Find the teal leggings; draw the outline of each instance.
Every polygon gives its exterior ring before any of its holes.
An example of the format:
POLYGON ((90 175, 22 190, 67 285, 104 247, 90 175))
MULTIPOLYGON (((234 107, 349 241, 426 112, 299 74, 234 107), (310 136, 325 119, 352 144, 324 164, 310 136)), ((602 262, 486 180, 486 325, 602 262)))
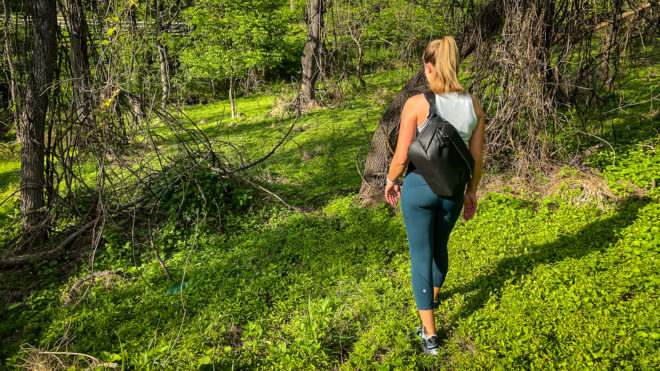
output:
POLYGON ((416 303, 419 310, 428 310, 433 308, 433 287, 442 287, 448 268, 448 256, 447 247, 449 236, 460 214, 463 204, 463 193, 450 197, 440 197, 435 195, 420 174, 412 172, 407 175, 403 182, 401 194, 401 208, 407 232, 411 261, 411 280, 416 303))

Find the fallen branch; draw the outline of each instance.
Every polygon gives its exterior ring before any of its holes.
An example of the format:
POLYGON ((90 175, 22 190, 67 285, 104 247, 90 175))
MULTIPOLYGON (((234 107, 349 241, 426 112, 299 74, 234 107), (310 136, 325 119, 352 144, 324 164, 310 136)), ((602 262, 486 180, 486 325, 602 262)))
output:
POLYGON ((73 352, 46 351, 29 346, 22 349, 28 356, 27 360, 25 360, 23 367, 30 369, 44 369, 44 367, 49 367, 65 369, 74 368, 78 369, 75 361, 71 363, 63 361, 62 356, 69 357, 77 357, 85 359, 87 363, 87 368, 84 370, 95 370, 100 368, 107 369, 118 370, 122 368, 117 364, 110 362, 103 362, 97 358, 88 354, 73 352), (55 366, 50 362, 56 362, 55 366))
POLYGON ((616 152, 613 146, 606 140, 598 136, 579 130, 576 129, 576 132, 593 137, 603 142, 609 146, 612 151, 613 155, 612 166, 615 167, 616 165, 616 152))
POLYGON ((260 185, 253 182, 247 178, 241 177, 240 179, 248 183, 254 187, 259 189, 264 192, 274 197, 291 210, 296 211, 302 214, 309 223, 310 221, 306 212, 299 208, 295 206, 289 204, 285 201, 277 194, 260 185))
MULTIPOLYGON (((94 226, 96 222, 96 218, 85 224, 62 241, 58 246, 51 250, 8 257, 0 260, 0 269, 9 268, 28 264, 32 261, 43 260, 52 260, 58 257, 63 253, 65 248, 78 238, 82 234, 94 226)), ((114 212, 118 213, 126 209, 137 205, 147 200, 150 195, 146 195, 136 201, 123 206, 114 212)))
POLYGON ((94 224, 96 220, 92 220, 84 225, 69 236, 54 249, 30 254, 26 254, 10 257, 0 260, 0 269, 13 267, 28 264, 32 261, 41 260, 51 260, 57 258, 63 253, 64 249, 84 232, 91 228, 94 224))
POLYGON ((598 31, 601 29, 621 20, 627 18, 640 12, 646 9, 651 8, 651 4, 652 3, 648 2, 647 3, 640 5, 638 8, 627 11, 618 16, 615 20, 609 20, 602 22, 596 26, 595 30, 598 31))

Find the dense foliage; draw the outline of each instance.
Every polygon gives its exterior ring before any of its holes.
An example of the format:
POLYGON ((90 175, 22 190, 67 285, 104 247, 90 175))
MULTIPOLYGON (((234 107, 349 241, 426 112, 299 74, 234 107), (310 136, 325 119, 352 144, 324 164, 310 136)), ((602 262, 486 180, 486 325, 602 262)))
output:
POLYGON ((186 46, 181 50, 180 60, 184 68, 185 79, 201 85, 202 91, 208 91, 214 84, 224 86, 227 79, 236 80, 246 78, 250 73, 257 76, 263 76, 266 72, 293 65, 299 66, 299 58, 304 36, 300 27, 290 26, 293 22, 293 15, 287 7, 283 7, 281 1, 228 1, 206 0, 197 2, 196 6, 188 9, 184 12, 184 18, 191 29, 182 43, 186 46))

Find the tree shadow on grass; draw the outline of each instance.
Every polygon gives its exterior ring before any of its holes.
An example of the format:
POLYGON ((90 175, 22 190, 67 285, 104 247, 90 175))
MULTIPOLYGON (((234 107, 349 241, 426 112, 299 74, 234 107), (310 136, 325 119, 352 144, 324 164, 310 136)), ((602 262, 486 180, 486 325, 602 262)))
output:
POLYGON ((462 308, 451 320, 453 324, 460 319, 468 317, 478 310, 484 307, 491 296, 491 292, 500 292, 507 285, 517 283, 527 274, 532 272, 535 267, 547 264, 561 262, 567 259, 583 257, 591 253, 605 250, 618 240, 618 233, 636 220, 640 208, 651 201, 649 197, 640 198, 632 196, 621 202, 620 206, 615 214, 607 218, 590 223, 574 234, 561 235, 552 242, 530 246, 528 249, 528 253, 500 260, 490 273, 477 276, 470 282, 462 286, 440 293, 439 300, 445 300, 457 294, 467 294, 477 291, 469 296, 462 308))

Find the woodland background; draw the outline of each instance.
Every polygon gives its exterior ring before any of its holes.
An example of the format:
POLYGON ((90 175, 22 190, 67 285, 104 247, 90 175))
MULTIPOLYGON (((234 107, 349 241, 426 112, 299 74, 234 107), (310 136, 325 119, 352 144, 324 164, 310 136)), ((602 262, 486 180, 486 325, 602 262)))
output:
POLYGON ((660 192, 659 118, 660 2, 631 0, 487 0, 296 1, 258 0, 2 0, 0 107, 0 368, 69 369, 277 368, 368 369, 596 368, 657 369, 660 365, 658 312, 660 192), (418 352, 406 236, 400 212, 383 204, 384 177, 395 145, 400 111, 406 99, 427 89, 419 57, 428 41, 453 34, 462 53, 460 80, 482 103, 487 114, 485 172, 477 218, 458 222, 450 243, 450 272, 437 317, 443 346, 440 358, 427 358, 418 352))

